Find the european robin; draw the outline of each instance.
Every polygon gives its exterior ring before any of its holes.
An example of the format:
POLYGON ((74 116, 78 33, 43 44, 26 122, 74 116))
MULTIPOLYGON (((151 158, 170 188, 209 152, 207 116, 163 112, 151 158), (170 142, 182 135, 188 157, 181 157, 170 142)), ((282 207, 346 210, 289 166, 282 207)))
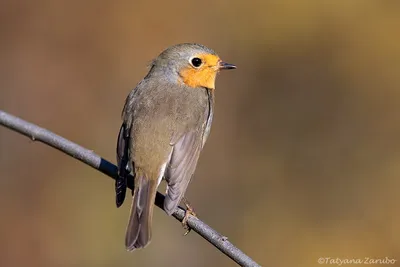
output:
POLYGON ((151 64, 149 72, 130 93, 127 98, 122 113, 123 124, 120 129, 117 145, 117 156, 119 177, 116 181, 116 200, 118 208, 123 203, 126 191, 127 178, 132 171, 134 178, 133 200, 130 217, 126 232, 125 244, 128 251, 146 247, 151 240, 152 215, 157 189, 163 177, 167 183, 167 190, 164 203, 164 210, 169 216, 173 213, 184 196, 187 187, 194 173, 200 153, 206 141, 210 131, 213 115, 215 80, 219 71, 225 69, 236 69, 235 65, 224 63, 214 51, 202 45, 185 43, 172 46, 163 51, 151 64))

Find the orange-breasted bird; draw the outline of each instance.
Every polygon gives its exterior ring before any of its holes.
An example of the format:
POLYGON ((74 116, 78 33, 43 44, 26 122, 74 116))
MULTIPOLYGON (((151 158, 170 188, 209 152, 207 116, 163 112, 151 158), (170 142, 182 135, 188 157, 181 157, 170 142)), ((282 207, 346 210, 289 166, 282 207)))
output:
POLYGON ((135 185, 130 217, 126 232, 125 244, 128 251, 146 247, 151 240, 152 233, 151 228, 154 203, 158 186, 163 178, 167 181, 167 190, 164 205, 165 212, 169 215, 173 213, 184 196, 187 187, 194 173, 200 153, 206 141, 210 131, 213 115, 215 80, 219 71, 225 69, 236 69, 235 65, 224 63, 213 50, 199 44, 184 43, 172 46, 163 51, 152 63, 149 72, 130 93, 127 98, 122 113, 123 124, 120 129, 117 145, 117 156, 119 176, 116 181, 116 201, 118 208, 124 201, 129 173, 133 173, 135 185))

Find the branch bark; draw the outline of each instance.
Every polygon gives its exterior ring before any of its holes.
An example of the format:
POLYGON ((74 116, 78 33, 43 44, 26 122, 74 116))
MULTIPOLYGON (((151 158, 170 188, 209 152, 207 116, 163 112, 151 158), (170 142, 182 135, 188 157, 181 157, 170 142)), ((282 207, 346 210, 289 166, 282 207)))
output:
MULTIPOLYGON (((0 124, 6 127, 30 138, 34 141, 39 141, 56 149, 70 156, 75 158, 114 179, 116 179, 118 172, 116 166, 93 152, 45 129, 0 110, 0 124)), ((261 266, 227 240, 227 238, 219 233, 202 221, 194 216, 190 216, 187 222, 190 228, 201 236, 238 264, 242 266, 261 266)), ((186 211, 179 206, 172 216, 179 221, 183 220, 186 211)), ((163 210, 164 195, 158 192, 157 193, 155 205, 163 210)), ((128 187, 133 190, 133 179, 129 179, 128 187)))

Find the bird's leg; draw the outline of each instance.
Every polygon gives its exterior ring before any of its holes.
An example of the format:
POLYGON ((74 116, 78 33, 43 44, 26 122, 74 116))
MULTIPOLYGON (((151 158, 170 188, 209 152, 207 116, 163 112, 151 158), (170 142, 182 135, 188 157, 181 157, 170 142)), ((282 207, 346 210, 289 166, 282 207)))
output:
POLYGON ((197 217, 192 207, 188 201, 184 196, 182 199, 182 200, 184 204, 186 207, 185 215, 182 221, 182 224, 184 228, 186 231, 184 234, 185 237, 191 230, 192 229, 188 226, 187 221, 190 215, 196 217, 197 217))

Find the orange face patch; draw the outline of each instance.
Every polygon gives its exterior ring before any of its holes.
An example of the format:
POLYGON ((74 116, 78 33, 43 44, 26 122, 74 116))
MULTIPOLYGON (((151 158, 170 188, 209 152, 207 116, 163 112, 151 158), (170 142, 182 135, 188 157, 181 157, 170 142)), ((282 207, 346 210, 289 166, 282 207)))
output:
POLYGON ((202 60, 202 65, 197 68, 190 65, 186 68, 185 68, 179 73, 183 83, 189 86, 194 88, 201 87, 205 87, 211 89, 215 89, 215 82, 216 76, 219 70, 219 64, 220 60, 218 56, 210 54, 202 54, 195 56, 202 60))

